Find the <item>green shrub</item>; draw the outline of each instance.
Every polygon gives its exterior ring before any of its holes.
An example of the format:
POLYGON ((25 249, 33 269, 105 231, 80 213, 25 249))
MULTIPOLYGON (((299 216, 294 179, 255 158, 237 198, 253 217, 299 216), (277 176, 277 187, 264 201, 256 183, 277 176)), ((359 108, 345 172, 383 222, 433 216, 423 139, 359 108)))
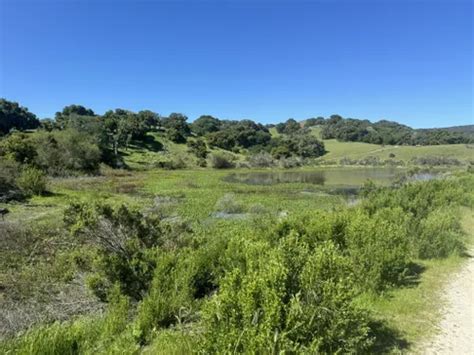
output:
POLYGON ((211 162, 211 166, 216 169, 224 169, 233 168, 235 167, 233 155, 222 153, 212 153, 210 157, 211 162))
POLYGON ((229 258, 233 259, 234 268, 227 272, 221 283, 218 294, 209 300, 202 311, 205 330, 202 346, 205 353, 278 353, 282 352, 297 353, 360 353, 367 349, 371 342, 369 331, 367 314, 351 304, 356 293, 350 260, 342 255, 332 243, 328 242, 318 247, 312 252, 296 233, 291 232, 274 248, 267 242, 246 237, 232 241, 227 252, 229 258))
POLYGON ((274 161, 272 155, 268 153, 264 152, 260 152, 249 157, 248 160, 251 167, 256 167, 263 168, 270 167, 274 165, 274 161))
POLYGON ((37 154, 35 145, 31 141, 29 135, 22 133, 13 133, 4 138, 0 142, 0 155, 7 159, 15 161, 19 163, 33 163, 35 159, 37 154))
POLYGON ((206 159, 208 153, 206 144, 204 140, 200 138, 196 138, 198 139, 192 140, 187 141, 188 151, 192 153, 199 159, 206 159))
POLYGON ((134 336, 142 342, 151 340, 152 331, 162 328, 166 328, 173 324, 186 321, 186 317, 191 315, 193 306, 192 272, 192 259, 185 259, 186 255, 178 255, 170 253, 159 257, 156 262, 157 264, 148 295, 143 299, 138 308, 138 312, 134 329, 134 336))
POLYGON ((100 161, 101 163, 101 152, 94 136, 92 136, 84 132, 80 132, 73 129, 49 132, 38 132, 34 137, 37 154, 35 159, 35 163, 51 175, 62 176, 78 173, 89 173, 94 174, 98 172, 100 161))
POLYGON ((418 250, 418 256, 422 258, 441 258, 446 257, 453 253, 463 251, 462 236, 462 229, 457 215, 452 209, 440 208, 431 212, 420 224, 420 232, 416 237, 416 242, 418 250))
POLYGON ((236 198, 234 194, 225 194, 222 198, 217 201, 215 207, 217 211, 230 214, 235 214, 242 213, 244 210, 244 206, 236 200, 236 198))
POLYGON ((360 288, 376 291, 395 285, 401 281, 410 257, 409 219, 400 208, 385 208, 370 216, 360 211, 358 211, 352 215, 346 230, 346 240, 348 252, 352 261, 354 272, 359 277, 360 288))
POLYGON ((36 168, 32 167, 27 167, 22 170, 20 176, 16 179, 16 183, 23 192, 28 195, 40 195, 46 192, 46 188, 47 182, 45 174, 40 170, 36 168))
POLYGON ((19 163, 13 160, 4 159, 0 157, 0 202, 6 202, 12 199, 18 198, 22 195, 16 183, 16 179, 17 179, 21 172, 21 167, 19 163))
POLYGON ((100 204, 92 204, 76 203, 71 205, 65 210, 64 220, 66 224, 75 235, 81 236, 94 247, 98 249, 98 257, 94 265, 97 275, 89 283, 97 293, 98 297, 103 299, 108 285, 112 285, 118 283, 125 294, 137 300, 141 299, 148 289, 154 272, 155 264, 155 258, 159 246, 163 241, 164 232, 159 220, 155 217, 150 215, 146 216, 137 211, 128 209, 124 206, 115 209, 108 205, 100 204))

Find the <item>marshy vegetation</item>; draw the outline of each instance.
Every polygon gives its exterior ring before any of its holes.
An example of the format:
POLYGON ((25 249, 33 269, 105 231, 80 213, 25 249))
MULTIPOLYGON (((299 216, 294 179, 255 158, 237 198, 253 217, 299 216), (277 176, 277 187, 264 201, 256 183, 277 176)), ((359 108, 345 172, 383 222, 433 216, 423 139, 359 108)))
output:
MULTIPOLYGON (((426 292, 425 275, 442 274, 446 264, 459 265, 470 241, 462 223, 472 205, 474 181, 467 153, 457 164, 441 159, 442 170, 426 173, 425 166, 439 165, 425 156, 427 164, 413 159, 413 155, 401 153, 420 147, 401 147, 321 140, 319 134, 325 120, 306 121, 306 126, 291 120, 272 128, 249 121, 224 121, 205 115, 189 125, 184 115, 172 114, 165 118, 149 111, 133 112, 118 109, 99 116, 81 106, 68 106, 52 121, 32 124, 33 116, 26 110, 5 102, 9 128, 0 141, 0 205, 10 212, 0 224, 1 245, 0 304, 3 311, 0 317, 0 352, 13 354, 140 353, 346 353, 397 352, 407 350, 427 327, 412 324, 413 317, 427 316, 419 300, 435 298, 435 289, 426 292), (310 168, 324 163, 325 155, 341 158, 343 144, 359 147, 348 154, 353 160, 368 152, 404 162, 390 166, 348 167, 310 168), (397 308, 402 294, 411 294, 410 314, 397 308), (33 132, 9 131, 39 128, 33 132)), ((377 126, 384 135, 392 125, 383 124, 377 126)))

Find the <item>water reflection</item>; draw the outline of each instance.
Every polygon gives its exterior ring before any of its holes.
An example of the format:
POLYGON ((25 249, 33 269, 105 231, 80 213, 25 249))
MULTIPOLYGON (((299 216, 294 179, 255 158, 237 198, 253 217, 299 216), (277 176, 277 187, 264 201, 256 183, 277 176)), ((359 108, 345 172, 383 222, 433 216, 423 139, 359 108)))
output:
POLYGON ((383 184, 388 184, 395 178, 400 171, 393 168, 363 168, 359 169, 337 168, 332 169, 307 171, 273 171, 257 172, 233 173, 223 178, 226 182, 242 183, 252 185, 270 185, 286 183, 299 183, 319 185, 333 185, 357 187, 360 186, 369 179, 383 184))

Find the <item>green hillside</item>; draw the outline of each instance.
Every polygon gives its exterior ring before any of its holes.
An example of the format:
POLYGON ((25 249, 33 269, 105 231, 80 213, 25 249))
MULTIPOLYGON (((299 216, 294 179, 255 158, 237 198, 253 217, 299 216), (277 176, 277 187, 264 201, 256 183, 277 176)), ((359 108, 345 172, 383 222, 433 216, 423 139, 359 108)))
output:
MULTIPOLYGON (((474 161, 474 145, 464 144, 435 145, 421 146, 401 146, 381 145, 357 142, 342 142, 335 139, 323 140, 327 153, 319 160, 323 162, 334 162, 339 163, 341 159, 360 160, 370 157, 375 157, 382 160, 391 159, 408 163, 413 159, 431 157, 431 158, 438 157, 456 159, 465 164, 474 161)), ((313 127, 312 134, 321 139, 321 127, 313 127)))
MULTIPOLYGON (((344 162, 352 161, 355 166, 360 161, 368 161, 375 159, 382 161, 394 161, 406 165, 416 165, 419 159, 447 159, 465 165, 474 161, 474 146, 465 144, 436 145, 426 146, 401 146, 381 145, 357 142, 342 142, 335 139, 323 140, 327 153, 316 161, 319 164, 339 165, 344 162)), ((135 143, 125 150, 121 150, 125 164, 135 170, 144 170, 163 167, 167 164, 175 164, 175 168, 197 167, 197 158, 189 152, 186 144, 178 144, 168 140, 162 133, 148 132, 146 140, 142 143, 135 143)), ((249 154, 245 149, 238 153, 225 151, 221 149, 208 147, 210 155, 214 153, 221 152, 232 155, 236 162, 243 162, 249 154)), ((320 139, 321 127, 313 127, 310 133, 320 139)), ((282 136, 272 127, 270 131, 273 137, 282 136)))

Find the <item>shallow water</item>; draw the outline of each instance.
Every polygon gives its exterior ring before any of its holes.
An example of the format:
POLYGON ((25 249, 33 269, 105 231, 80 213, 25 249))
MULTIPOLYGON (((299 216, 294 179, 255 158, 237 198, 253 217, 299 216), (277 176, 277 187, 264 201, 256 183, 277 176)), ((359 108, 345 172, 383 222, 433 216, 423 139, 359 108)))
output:
POLYGON ((383 184, 389 184, 404 171, 394 168, 327 168, 325 169, 320 169, 300 171, 272 171, 256 172, 234 173, 228 175, 223 179, 228 182, 241 183, 252 185, 270 185, 286 183, 298 183, 311 184, 325 186, 337 185, 342 186, 361 186, 365 181, 370 180, 383 184))

